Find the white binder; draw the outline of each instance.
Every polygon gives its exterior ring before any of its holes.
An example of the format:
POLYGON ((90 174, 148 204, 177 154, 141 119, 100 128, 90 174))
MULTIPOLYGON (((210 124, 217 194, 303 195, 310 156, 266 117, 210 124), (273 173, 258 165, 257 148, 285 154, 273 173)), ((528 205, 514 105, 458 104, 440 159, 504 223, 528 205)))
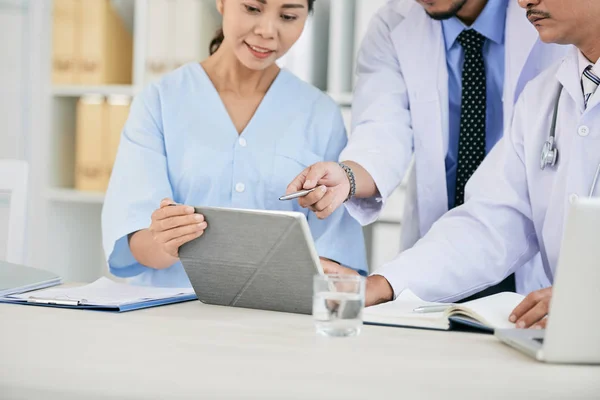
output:
POLYGON ((171 40, 169 33, 169 21, 173 6, 173 0, 153 0, 147 2, 147 15, 146 28, 147 32, 146 39, 146 58, 145 79, 146 83, 154 81, 171 69, 171 61, 170 48, 175 47, 171 40))
POLYGON ((189 62, 199 62, 209 56, 209 45, 219 26, 219 20, 214 1, 208 0, 175 0, 174 17, 172 21, 171 31, 173 36, 174 53, 173 68, 177 68, 189 62))

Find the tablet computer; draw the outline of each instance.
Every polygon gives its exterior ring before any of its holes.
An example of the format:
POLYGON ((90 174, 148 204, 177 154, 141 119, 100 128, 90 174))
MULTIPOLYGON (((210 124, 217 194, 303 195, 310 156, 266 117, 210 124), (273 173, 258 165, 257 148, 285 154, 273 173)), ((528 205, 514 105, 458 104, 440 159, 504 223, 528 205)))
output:
POLYGON ((195 212, 203 215, 209 226, 202 236, 180 247, 179 257, 199 300, 204 303, 293 313, 310 314, 312 309, 313 276, 323 271, 306 218, 302 213, 291 212, 205 207, 195 207, 195 212))

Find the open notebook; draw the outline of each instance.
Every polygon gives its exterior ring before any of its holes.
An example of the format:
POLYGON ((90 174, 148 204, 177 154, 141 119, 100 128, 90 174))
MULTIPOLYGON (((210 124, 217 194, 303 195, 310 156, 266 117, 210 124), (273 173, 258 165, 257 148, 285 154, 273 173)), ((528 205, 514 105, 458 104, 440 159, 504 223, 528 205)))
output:
POLYGON ((60 287, 0 297, 0 303, 9 303, 67 308, 122 312, 198 299, 192 288, 176 288, 144 287, 114 282, 107 278, 103 277, 90 284, 74 287, 60 287))
POLYGON ((389 326, 421 328, 440 330, 450 330, 464 327, 475 328, 487 332, 492 332, 496 329, 504 329, 516 327, 508 319, 515 307, 525 298, 521 294, 505 292, 460 304, 448 304, 444 311, 428 313, 420 313, 413 311, 416 307, 436 305, 442 305, 442 303, 424 302, 407 289, 394 301, 366 308, 363 314, 363 319, 365 324, 389 326))

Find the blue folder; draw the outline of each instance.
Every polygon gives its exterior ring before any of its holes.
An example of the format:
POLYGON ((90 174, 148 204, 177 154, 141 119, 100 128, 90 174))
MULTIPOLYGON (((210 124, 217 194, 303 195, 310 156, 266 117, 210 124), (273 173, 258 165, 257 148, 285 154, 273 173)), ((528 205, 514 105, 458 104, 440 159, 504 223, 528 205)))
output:
POLYGON ((0 303, 27 305, 88 310, 116 312, 123 312, 195 300, 198 298, 192 288, 170 288, 144 287, 114 282, 104 277, 88 285, 69 287, 58 287, 36 291, 17 293, 6 296, 0 297, 0 303))
POLYGON ((105 305, 72 304, 72 305, 53 303, 51 299, 44 303, 38 302, 31 302, 24 300, 9 299, 5 298, 0 298, 0 303, 38 306, 59 308, 74 309, 91 310, 95 311, 116 312, 120 313, 165 305, 197 300, 197 296, 194 294, 188 294, 169 298, 125 304, 117 306, 105 305))

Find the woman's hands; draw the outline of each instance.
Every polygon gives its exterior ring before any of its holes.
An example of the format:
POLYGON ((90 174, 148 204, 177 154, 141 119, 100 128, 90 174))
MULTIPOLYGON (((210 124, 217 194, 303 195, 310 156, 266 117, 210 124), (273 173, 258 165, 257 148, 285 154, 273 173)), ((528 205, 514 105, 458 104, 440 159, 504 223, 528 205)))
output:
POLYGON ((175 258, 179 258, 178 249, 184 244, 201 236, 208 227, 203 215, 194 213, 194 207, 183 205, 177 205, 172 199, 163 199, 160 204, 159 208, 152 213, 152 221, 149 230, 156 245, 160 247, 163 252, 175 258))

